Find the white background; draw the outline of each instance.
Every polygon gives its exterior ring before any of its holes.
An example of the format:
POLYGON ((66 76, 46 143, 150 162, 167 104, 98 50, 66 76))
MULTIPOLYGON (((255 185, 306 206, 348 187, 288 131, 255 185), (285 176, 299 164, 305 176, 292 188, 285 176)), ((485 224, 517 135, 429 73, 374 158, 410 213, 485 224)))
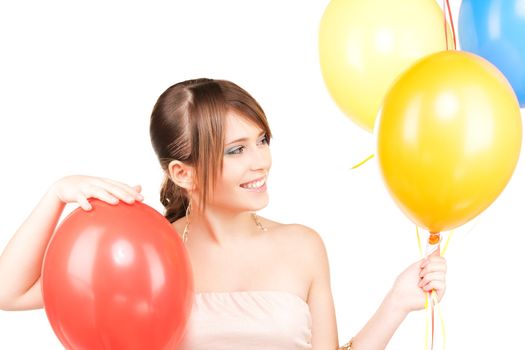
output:
MULTIPOLYGON (((351 172, 350 167, 374 152, 373 136, 349 121, 336 107, 325 88, 319 68, 317 45, 318 25, 328 1, 248 1, 244 0, 138 1, 21 1, 0 4, 0 150, 1 154, 0 251, 4 248, 11 236, 53 181, 65 175, 77 173, 109 177, 133 184, 142 183, 146 203, 162 211, 158 199, 161 171, 150 145, 148 130, 149 115, 158 95, 173 83, 189 78, 208 77, 232 80, 248 90, 265 109, 274 133, 272 147, 274 162, 269 187, 271 202, 261 214, 282 222, 298 222, 312 227, 322 235, 329 254, 340 341, 346 341, 361 328, 377 307, 399 272, 419 257, 414 226, 393 203, 384 186, 374 160, 351 172)), ((521 294, 524 288, 523 227, 525 184, 523 155, 512 180, 497 201, 476 220, 457 231, 448 250, 448 289, 442 305, 447 332, 447 349, 515 349, 524 347, 523 338, 525 307, 521 294)), ((21 312, 0 312, 0 349, 61 349, 42 310, 21 312)), ((391 341, 388 349, 424 349, 425 312, 410 314, 391 341)), ((457 24, 459 0, 451 1, 457 24)))

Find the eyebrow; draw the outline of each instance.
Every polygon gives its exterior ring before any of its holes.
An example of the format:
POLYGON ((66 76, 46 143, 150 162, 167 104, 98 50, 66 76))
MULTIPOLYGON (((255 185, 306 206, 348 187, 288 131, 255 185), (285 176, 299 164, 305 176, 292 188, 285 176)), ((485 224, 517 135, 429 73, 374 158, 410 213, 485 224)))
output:
MULTIPOLYGON (((244 137, 243 138, 237 139, 233 141, 226 143, 226 145, 228 145, 239 142, 244 142, 248 140, 250 138, 244 137)), ((263 130, 257 137, 258 138, 263 135, 267 133, 263 130)))

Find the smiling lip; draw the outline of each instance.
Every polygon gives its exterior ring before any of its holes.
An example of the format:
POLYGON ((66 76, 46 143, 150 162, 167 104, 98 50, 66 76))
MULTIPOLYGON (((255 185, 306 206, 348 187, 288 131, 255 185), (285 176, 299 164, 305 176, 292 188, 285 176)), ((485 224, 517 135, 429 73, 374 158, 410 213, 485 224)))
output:
POLYGON ((252 191, 261 192, 266 190, 266 177, 263 177, 258 179, 239 185, 243 188, 252 191))

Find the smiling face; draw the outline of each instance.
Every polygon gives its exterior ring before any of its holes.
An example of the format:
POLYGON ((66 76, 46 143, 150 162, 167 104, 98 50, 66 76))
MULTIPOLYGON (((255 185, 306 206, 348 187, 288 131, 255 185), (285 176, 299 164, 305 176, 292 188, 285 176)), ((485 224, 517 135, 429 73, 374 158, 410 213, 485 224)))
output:
POLYGON ((223 163, 222 171, 216 181, 214 189, 207 205, 218 207, 233 211, 255 211, 265 207, 269 202, 266 183, 271 164, 271 156, 269 148, 269 139, 265 132, 253 122, 237 113, 230 111, 226 114, 225 127, 225 139, 223 163))
POLYGON ((161 201, 166 209, 165 215, 171 223, 185 216, 191 202, 198 211, 205 212, 208 205, 214 205, 216 210, 255 211, 267 205, 268 199, 265 183, 271 160, 267 142, 272 136, 264 111, 253 97, 246 91, 234 83, 224 80, 203 79, 186 80, 172 85, 158 99, 152 112, 150 124, 150 134, 153 147, 166 174, 161 191, 161 201))

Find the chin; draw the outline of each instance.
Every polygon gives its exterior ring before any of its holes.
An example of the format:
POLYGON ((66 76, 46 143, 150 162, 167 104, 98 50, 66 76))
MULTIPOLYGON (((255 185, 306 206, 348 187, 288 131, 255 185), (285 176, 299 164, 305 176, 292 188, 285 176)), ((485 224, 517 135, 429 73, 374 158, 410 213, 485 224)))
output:
POLYGON ((218 201, 214 201, 208 204, 212 206, 217 208, 221 208, 229 210, 236 212, 253 212, 258 211, 266 207, 269 203, 269 197, 266 193, 258 198, 248 198, 250 199, 242 198, 228 198, 228 201, 224 198, 218 201))
POLYGON ((254 206, 250 211, 258 211, 263 209, 268 206, 268 202, 269 202, 268 200, 264 202, 264 204, 258 206, 254 206))
POLYGON ((257 200, 253 200, 253 199, 248 202, 243 203, 239 206, 244 209, 241 211, 250 211, 252 212, 261 210, 269 205, 269 198, 267 194, 265 194, 263 198, 258 198, 257 200))

